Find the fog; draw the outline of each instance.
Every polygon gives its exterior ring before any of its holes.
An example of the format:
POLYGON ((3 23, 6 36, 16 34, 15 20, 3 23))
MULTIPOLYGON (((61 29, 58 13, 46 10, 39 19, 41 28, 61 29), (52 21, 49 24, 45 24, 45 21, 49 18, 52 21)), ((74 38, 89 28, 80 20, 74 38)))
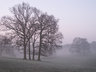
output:
POLYGON ((84 55, 80 54, 74 54, 70 53, 69 49, 68 48, 64 48, 62 49, 57 51, 55 55, 54 53, 54 55, 47 58, 48 59, 44 58, 46 62, 47 61, 48 61, 56 64, 62 66, 66 68, 95 68, 96 64, 96 54, 93 53, 84 55))
MULTIPOLYGON (((86 70, 82 72, 86 72, 87 68, 89 72, 91 72, 91 68, 92 69, 94 70, 96 67, 96 54, 94 52, 90 53, 85 54, 87 55, 79 54, 75 54, 70 52, 70 48, 68 44, 67 46, 64 46, 60 49, 55 51, 57 52, 53 54, 53 55, 45 57, 43 56, 41 57, 42 63, 41 61, 39 65, 44 65, 44 67, 50 66, 49 67, 49 68, 52 67, 55 67, 61 69, 66 69, 71 70, 69 69, 73 70, 72 72, 75 70, 73 69, 77 69, 75 71, 79 72, 77 71, 81 71, 82 68, 83 69, 86 70), (80 69, 80 70, 77 70, 79 69, 80 69)), ((12 51, 14 52, 9 54, 5 52, 2 54, 2 57, 7 57, 7 59, 11 59, 11 58, 16 60, 15 62, 21 62, 19 61, 18 61, 19 59, 23 61, 22 58, 23 60, 23 53, 22 53, 16 49, 15 49, 12 51)), ((37 64, 37 62, 33 61, 31 61, 32 63, 37 64)), ((37 59, 37 56, 34 57, 37 59)), ((50 69, 54 70, 52 68, 50 69)), ((29 61, 28 59, 27 62, 29 61)), ((38 70, 37 72, 39 72, 38 70)), ((32 65, 33 67, 33 64, 32 65)), ((38 66, 37 67, 38 69, 38 66)))

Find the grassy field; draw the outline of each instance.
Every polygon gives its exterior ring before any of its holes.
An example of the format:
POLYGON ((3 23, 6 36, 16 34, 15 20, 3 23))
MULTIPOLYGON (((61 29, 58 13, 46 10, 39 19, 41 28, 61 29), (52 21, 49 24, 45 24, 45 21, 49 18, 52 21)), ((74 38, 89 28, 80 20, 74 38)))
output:
POLYGON ((78 56, 80 57, 76 56, 78 57, 74 56, 66 56, 64 57, 50 57, 42 58, 42 61, 38 62, 40 61, 33 61, 18 59, 7 58, 1 57, 0 60, 0 72, 96 72, 96 61, 95 57, 82 57, 78 56))

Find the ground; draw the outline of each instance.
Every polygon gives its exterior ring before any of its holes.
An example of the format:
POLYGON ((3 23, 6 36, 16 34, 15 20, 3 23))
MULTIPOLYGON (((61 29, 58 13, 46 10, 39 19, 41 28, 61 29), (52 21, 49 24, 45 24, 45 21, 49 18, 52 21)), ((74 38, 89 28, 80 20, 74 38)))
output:
POLYGON ((60 56, 62 57, 58 56, 52 56, 50 57, 44 57, 43 56, 42 61, 32 61, 19 59, 11 58, 7 58, 1 57, 0 60, 0 72, 96 72, 96 59, 94 55, 94 57, 92 56, 88 57, 90 56, 84 57, 86 56, 80 57, 82 56, 60 56))

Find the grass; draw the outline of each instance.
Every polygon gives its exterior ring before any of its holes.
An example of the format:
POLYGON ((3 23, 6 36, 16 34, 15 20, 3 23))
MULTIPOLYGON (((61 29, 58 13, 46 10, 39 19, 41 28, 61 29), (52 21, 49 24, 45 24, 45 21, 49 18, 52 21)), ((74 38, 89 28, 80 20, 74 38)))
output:
POLYGON ((0 60, 0 72, 96 72, 96 59, 93 57, 89 58, 91 57, 81 57, 83 58, 79 57, 70 56, 68 57, 54 57, 42 58, 42 61, 38 62, 40 61, 33 61, 18 59, 7 58, 1 57, 0 60))

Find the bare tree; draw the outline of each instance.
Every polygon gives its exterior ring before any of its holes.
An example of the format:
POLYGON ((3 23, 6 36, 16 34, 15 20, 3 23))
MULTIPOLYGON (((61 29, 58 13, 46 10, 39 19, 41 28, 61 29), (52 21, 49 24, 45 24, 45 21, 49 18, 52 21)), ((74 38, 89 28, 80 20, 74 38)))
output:
POLYGON ((56 38, 57 40, 56 34, 58 31, 58 25, 57 24, 58 20, 57 19, 56 20, 54 16, 50 15, 46 14, 48 13, 43 13, 43 15, 42 13, 38 19, 39 29, 39 49, 38 56, 38 60, 40 60, 40 58, 41 54, 45 52, 46 50, 48 53, 48 49, 52 51, 52 47, 55 46, 56 46, 56 38), (54 44, 55 44, 55 45, 54 46, 54 44))
POLYGON ((2 17, 1 22, 2 20, 3 25, 4 25, 8 28, 15 32, 18 37, 21 38, 22 42, 23 42, 24 52, 24 59, 26 59, 26 47, 28 42, 34 33, 35 31, 34 16, 35 16, 33 12, 34 8, 30 7, 29 4, 23 3, 21 4, 19 4, 15 6, 11 9, 11 11, 13 15, 13 17, 6 16, 2 17), (28 33, 31 32, 30 34, 28 33))

